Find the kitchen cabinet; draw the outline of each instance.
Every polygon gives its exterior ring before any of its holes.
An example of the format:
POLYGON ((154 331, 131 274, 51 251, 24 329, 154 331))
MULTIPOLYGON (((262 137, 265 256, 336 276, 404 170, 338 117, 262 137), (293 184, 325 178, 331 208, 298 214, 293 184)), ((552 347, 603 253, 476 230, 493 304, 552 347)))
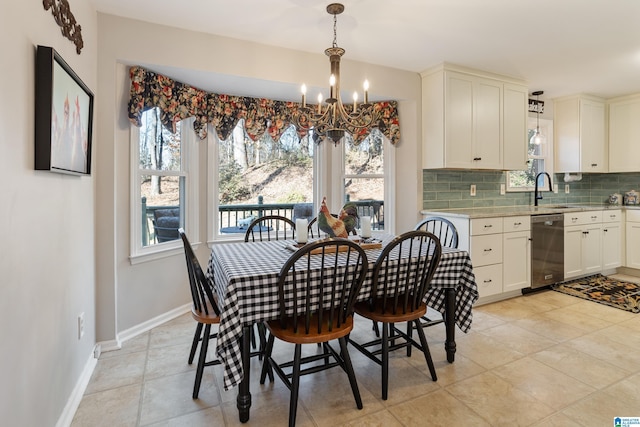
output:
POLYGON ((635 95, 612 99, 608 102, 609 116, 609 172, 635 172, 640 171, 640 166, 637 159, 640 158, 640 95, 635 95))
POLYGON ((602 269, 602 211, 586 211, 582 212, 573 212, 564 214, 564 280, 576 277, 592 274, 600 273, 602 269))
POLYGON ((502 291, 507 292, 522 289, 531 286, 531 247, 530 216, 503 217, 503 243, 502 247, 503 251, 503 287, 502 291))
POLYGON ((502 293, 503 289, 502 272, 502 259, 503 255, 502 242, 502 218, 481 218, 470 220, 470 236, 467 238, 469 243, 469 252, 472 260, 480 297, 489 296, 502 293))
POLYGON ((640 210, 632 210, 630 209, 626 211, 626 227, 625 231, 626 239, 626 258, 625 267, 640 269, 640 244, 637 243, 640 242, 640 210))
POLYGON ((484 302, 499 300, 505 297, 518 295, 521 289, 530 286, 531 269, 530 244, 530 215, 499 217, 475 218, 465 218, 440 212, 439 215, 449 219, 457 229, 459 240, 459 248, 468 251, 472 261, 480 298, 484 302))
POLYGON ((464 169, 484 169, 497 170, 525 168, 527 146, 526 141, 527 129, 526 125, 527 93, 526 86, 520 81, 446 64, 422 73, 423 151, 423 167, 428 169, 441 168, 464 169))
POLYGON ((616 268, 622 266, 622 217, 621 210, 607 210, 602 212, 602 270, 607 270, 616 268))
POLYGON ((607 142, 606 127, 606 112, 604 100, 585 95, 561 98, 554 100, 554 124, 555 172, 608 172, 609 163, 608 158, 609 151, 607 142))
POLYGON ((527 142, 528 104, 528 91, 526 86, 505 83, 503 90, 503 170, 524 170, 528 168, 527 162, 528 158, 527 154, 528 140, 527 142))

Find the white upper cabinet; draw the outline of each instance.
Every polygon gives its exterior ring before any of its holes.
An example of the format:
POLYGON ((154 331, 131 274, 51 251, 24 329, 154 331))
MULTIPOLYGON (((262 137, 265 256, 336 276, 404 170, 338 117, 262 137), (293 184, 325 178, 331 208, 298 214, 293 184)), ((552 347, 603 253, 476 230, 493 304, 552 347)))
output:
POLYGON ((526 168, 526 120, 527 90, 525 85, 513 80, 504 80, 497 76, 449 65, 443 65, 422 74, 423 108, 423 167, 429 169, 436 168, 501 170, 526 168))
POLYGON ((616 98, 609 101, 609 172, 636 172, 640 171, 640 133, 640 94, 626 97, 616 98))
POLYGON ((586 95, 579 95, 554 100, 554 122, 555 172, 609 172, 609 167, 608 154, 609 154, 606 131, 606 112, 604 100, 586 95))
POLYGON ((504 83, 503 96, 504 103, 503 112, 503 169, 508 170, 524 170, 528 168, 527 161, 527 149, 528 145, 527 136, 527 126, 528 118, 527 114, 528 106, 528 89, 524 86, 504 83))

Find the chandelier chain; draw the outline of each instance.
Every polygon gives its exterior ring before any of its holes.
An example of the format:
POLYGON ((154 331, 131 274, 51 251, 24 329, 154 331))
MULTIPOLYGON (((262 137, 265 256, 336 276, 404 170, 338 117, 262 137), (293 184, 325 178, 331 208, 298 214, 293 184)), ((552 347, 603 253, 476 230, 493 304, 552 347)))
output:
POLYGON ((333 42, 332 47, 335 48, 337 47, 337 16, 338 15, 334 14, 334 20, 333 33, 334 39, 333 37, 333 42))

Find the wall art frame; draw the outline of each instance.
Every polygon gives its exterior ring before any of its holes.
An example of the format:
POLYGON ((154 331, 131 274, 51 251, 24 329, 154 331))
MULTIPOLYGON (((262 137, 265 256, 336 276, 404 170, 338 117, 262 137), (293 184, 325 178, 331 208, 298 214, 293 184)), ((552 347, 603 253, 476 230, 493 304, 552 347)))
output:
POLYGON ((90 175, 91 171, 94 94, 57 52, 51 47, 38 45, 36 56, 35 97, 35 169, 78 175, 90 175))

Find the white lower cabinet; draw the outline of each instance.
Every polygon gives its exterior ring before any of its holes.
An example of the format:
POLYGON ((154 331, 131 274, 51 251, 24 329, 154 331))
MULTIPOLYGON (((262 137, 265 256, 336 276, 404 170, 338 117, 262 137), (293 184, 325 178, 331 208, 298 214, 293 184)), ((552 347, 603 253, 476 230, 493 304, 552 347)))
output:
POLYGON ((475 267, 473 269, 478 290, 479 296, 480 298, 488 296, 495 295, 502 293, 502 263, 485 266, 475 267))
POLYGON ((531 251, 530 231, 520 231, 518 232, 503 233, 503 292, 523 289, 531 285, 531 251))
POLYGON ((623 231, 621 210, 613 210, 611 211, 603 211, 602 222, 602 270, 608 270, 622 266, 622 242, 623 231))
POLYGON ((531 286, 531 251, 530 216, 525 216, 519 216, 503 217, 503 224, 503 292, 507 292, 519 290, 531 286))
POLYGON ((502 240, 502 218, 480 218, 470 220, 470 234, 467 238, 469 243, 469 251, 473 266, 480 297, 488 296, 502 293, 502 263, 503 259, 502 240))
POLYGON ((502 294, 522 289, 530 286, 531 269, 530 248, 530 215, 501 217, 479 218, 472 219, 443 215, 453 222, 459 232, 459 248, 469 251, 478 288, 480 298, 491 297, 495 299, 502 294))
POLYGON ((626 210, 626 227, 625 231, 626 239, 626 260, 625 267, 640 269, 640 210, 626 210))
POLYGON ((587 211, 585 212, 579 212, 565 213, 564 230, 564 276, 565 280, 572 278, 601 272, 602 268, 602 211, 587 211))

